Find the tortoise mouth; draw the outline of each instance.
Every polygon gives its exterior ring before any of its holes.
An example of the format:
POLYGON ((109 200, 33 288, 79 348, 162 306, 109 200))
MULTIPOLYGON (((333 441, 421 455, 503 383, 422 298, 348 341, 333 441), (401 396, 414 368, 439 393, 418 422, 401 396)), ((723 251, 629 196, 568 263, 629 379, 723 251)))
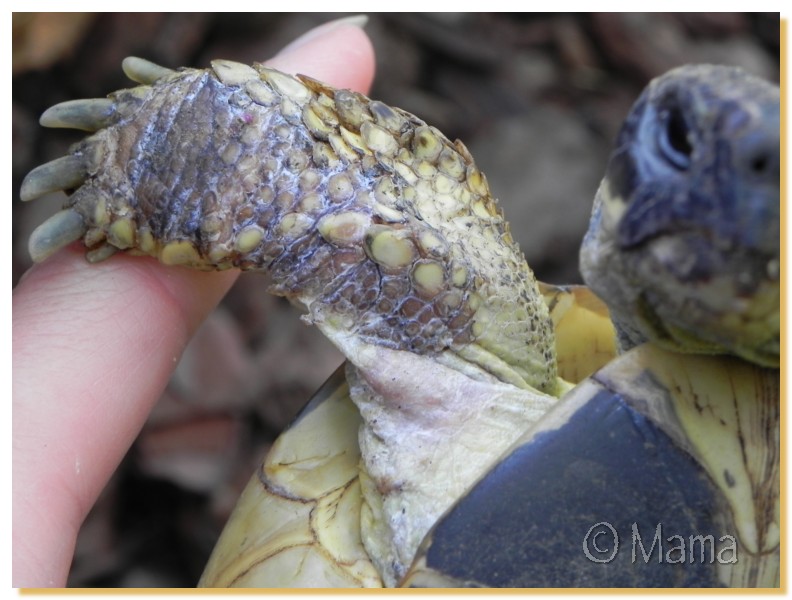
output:
POLYGON ((764 367, 778 368, 780 363, 780 341, 778 289, 757 294, 754 298, 740 303, 744 310, 740 313, 717 313, 693 301, 679 307, 669 307, 656 297, 644 294, 638 299, 635 315, 645 336, 661 346, 681 353, 710 354, 729 354, 737 356, 764 367))
POLYGON ((644 280, 646 290, 665 279, 670 281, 665 286, 676 287, 680 296, 696 295, 697 287, 715 282, 731 283, 726 295, 738 299, 750 299, 761 286, 774 282, 778 285, 780 273, 779 255, 741 246, 732 239, 714 234, 711 230, 704 228, 688 228, 671 233, 663 232, 644 240, 641 244, 622 251, 633 266, 634 274, 644 280))
POLYGON ((683 352, 730 353, 740 355, 754 362, 771 366, 777 364, 780 333, 780 287, 778 258, 742 248, 726 251, 707 239, 697 230, 657 236, 625 253, 631 266, 631 276, 636 285, 635 316, 646 336, 683 352))

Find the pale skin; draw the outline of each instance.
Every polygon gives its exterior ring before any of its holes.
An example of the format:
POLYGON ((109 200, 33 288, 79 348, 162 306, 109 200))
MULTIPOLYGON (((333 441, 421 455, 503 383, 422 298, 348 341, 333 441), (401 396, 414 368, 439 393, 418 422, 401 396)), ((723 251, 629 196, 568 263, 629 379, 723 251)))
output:
MULTIPOLYGON (((76 243, 28 271, 13 292, 13 481, 12 494, 13 526, 13 587, 58 587, 65 586, 79 527, 136 436, 162 392, 190 337, 235 281, 238 272, 206 273, 164 266, 152 259, 117 255, 95 266, 86 262, 82 245, 76 243)), ((371 44, 362 29, 350 24, 329 23, 306 34, 267 63, 288 73, 304 73, 336 87, 367 93, 374 75, 374 56, 371 44)))

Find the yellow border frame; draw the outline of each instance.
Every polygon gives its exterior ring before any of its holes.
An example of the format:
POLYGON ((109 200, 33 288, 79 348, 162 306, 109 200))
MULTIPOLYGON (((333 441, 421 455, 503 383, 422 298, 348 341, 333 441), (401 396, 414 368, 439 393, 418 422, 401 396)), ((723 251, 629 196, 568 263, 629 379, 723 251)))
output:
POLYGON ((781 134, 780 165, 780 213, 781 259, 782 263, 780 292, 781 312, 781 352, 782 362, 780 371, 781 395, 781 428, 780 445, 781 459, 780 486, 782 502, 780 507, 781 521, 781 559, 779 588, 612 588, 564 588, 474 589, 455 588, 445 589, 402 589, 398 588, 362 589, 332 589, 324 588, 315 590, 280 588, 233 589, 167 588, 133 589, 111 588, 25 588, 19 590, 20 595, 191 595, 223 596, 228 595, 265 595, 270 596, 319 595, 401 594, 422 595, 529 595, 533 596, 552 595, 666 595, 670 593, 690 595, 785 595, 787 591, 787 563, 785 559, 787 532, 787 521, 786 440, 786 404, 788 379, 785 361, 788 357, 787 350, 787 133, 787 48, 788 20, 780 18, 780 74, 779 78, 781 94, 780 122, 781 134))

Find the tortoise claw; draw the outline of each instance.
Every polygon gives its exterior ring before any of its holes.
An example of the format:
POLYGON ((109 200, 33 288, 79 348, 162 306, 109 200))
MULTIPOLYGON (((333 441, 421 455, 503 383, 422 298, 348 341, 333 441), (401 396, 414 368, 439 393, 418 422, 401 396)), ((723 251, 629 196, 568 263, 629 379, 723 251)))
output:
POLYGON ((51 107, 42 114, 39 121, 42 126, 52 128, 68 128, 81 130, 89 132, 95 132, 111 124, 115 111, 114 101, 108 99, 88 99, 63 102, 51 107))
POLYGON ((90 263, 94 264, 105 260, 109 258, 119 251, 119 249, 111 244, 105 243, 92 250, 89 250, 86 254, 86 260, 90 263))
POLYGON ((176 72, 174 70, 161 66, 147 60, 136 57, 126 57, 122 63, 122 68, 126 76, 133 81, 146 85, 150 85, 159 79, 176 72))
POLYGON ((36 228, 29 239, 29 252, 34 262, 42 262, 61 248, 81 238, 86 233, 86 227, 82 217, 75 210, 67 209, 57 213, 36 228))
POLYGON ((75 155, 70 155, 52 161, 36 168, 27 175, 23 181, 20 191, 20 197, 22 201, 29 201, 55 191, 74 189, 83 183, 87 176, 86 164, 82 157, 75 155))

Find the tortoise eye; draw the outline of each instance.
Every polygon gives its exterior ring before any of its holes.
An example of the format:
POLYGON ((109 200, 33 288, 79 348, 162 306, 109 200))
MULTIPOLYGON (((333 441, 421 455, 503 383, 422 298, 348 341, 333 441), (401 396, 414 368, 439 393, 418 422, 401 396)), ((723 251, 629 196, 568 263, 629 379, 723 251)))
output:
POLYGON ((658 132, 658 146, 663 156, 675 167, 682 170, 687 169, 690 165, 693 148, 689 141, 689 129, 680 109, 673 108, 661 114, 661 125, 658 132))

